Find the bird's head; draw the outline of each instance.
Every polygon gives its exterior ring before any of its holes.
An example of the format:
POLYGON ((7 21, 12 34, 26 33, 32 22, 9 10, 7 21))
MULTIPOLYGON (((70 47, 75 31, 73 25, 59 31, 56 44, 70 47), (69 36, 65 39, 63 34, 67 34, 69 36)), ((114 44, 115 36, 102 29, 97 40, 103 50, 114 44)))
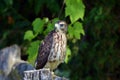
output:
POLYGON ((67 31, 67 23, 64 21, 59 21, 55 23, 55 30, 61 32, 66 33, 67 31))

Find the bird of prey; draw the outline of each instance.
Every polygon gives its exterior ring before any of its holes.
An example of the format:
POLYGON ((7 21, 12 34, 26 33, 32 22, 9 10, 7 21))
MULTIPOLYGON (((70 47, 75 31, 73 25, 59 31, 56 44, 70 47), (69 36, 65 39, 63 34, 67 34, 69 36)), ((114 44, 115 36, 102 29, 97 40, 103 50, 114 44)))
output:
POLYGON ((45 38, 41 44, 39 48, 39 49, 37 57, 35 64, 36 69, 46 68, 50 68, 48 69, 52 70, 56 69, 59 64, 63 62, 64 62, 64 61, 66 54, 66 50, 67 40, 66 35, 67 29, 67 25, 65 21, 60 21, 56 22, 54 26, 54 30, 51 31, 45 38))

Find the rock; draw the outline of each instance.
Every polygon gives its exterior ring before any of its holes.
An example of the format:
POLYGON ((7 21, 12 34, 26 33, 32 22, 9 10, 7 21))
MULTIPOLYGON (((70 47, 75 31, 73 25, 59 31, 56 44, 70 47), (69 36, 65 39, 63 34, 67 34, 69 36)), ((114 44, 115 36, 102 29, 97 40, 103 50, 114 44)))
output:
POLYGON ((20 61, 20 49, 17 45, 13 45, 13 46, 5 48, 0 51, 0 71, 2 71, 3 72, 5 76, 9 74, 14 64, 18 61, 20 61))
POLYGON ((33 66, 27 63, 16 63, 10 73, 7 78, 7 80, 17 80, 15 79, 19 80, 23 80, 24 76, 24 71, 29 70, 34 70, 33 66))
POLYGON ((15 45, 8 47, 1 50, 0 51, 0 80, 17 80, 15 79, 20 80, 22 80, 24 75, 23 72, 27 70, 33 70, 34 69, 33 66, 32 66, 26 62, 20 59, 21 52, 20 51, 20 47, 16 45, 15 45))

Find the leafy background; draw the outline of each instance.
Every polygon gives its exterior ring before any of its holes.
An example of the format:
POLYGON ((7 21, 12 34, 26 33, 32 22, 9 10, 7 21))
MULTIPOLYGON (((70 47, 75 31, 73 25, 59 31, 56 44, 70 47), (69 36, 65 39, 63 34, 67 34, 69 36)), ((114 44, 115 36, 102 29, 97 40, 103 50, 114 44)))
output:
POLYGON ((95 0, 62 0, 0 0, 0 49, 13 44, 17 44, 21 46, 22 52, 21 58, 28 61, 32 64, 34 65, 34 63, 37 53, 38 47, 44 38, 50 31, 54 29, 54 23, 58 20, 65 20, 68 24, 68 31, 67 36, 68 40, 67 51, 67 56, 65 60, 65 63, 61 64, 55 72, 56 72, 56 74, 70 78, 72 80, 120 80, 120 45, 119 43, 120 39, 119 35, 120 35, 120 2, 119 0, 99 0, 101 1, 95 0))

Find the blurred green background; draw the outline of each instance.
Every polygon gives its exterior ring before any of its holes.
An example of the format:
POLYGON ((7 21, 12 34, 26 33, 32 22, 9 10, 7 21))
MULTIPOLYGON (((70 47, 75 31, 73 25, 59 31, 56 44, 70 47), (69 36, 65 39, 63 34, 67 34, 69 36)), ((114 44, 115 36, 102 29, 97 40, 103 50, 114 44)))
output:
POLYGON ((70 78, 72 80, 120 80, 120 46, 119 41, 120 43, 120 36, 119 38, 120 32, 120 0, 64 0, 11 0, 0 0, 0 49, 9 46, 13 44, 17 44, 22 47, 21 48, 21 54, 22 52, 21 58, 28 61, 32 64, 34 64, 39 44, 44 38, 54 27, 54 23, 59 19, 64 20, 68 23, 68 29, 67 38, 68 36, 67 56, 65 60, 65 63, 61 64, 56 71, 57 74, 70 78))

